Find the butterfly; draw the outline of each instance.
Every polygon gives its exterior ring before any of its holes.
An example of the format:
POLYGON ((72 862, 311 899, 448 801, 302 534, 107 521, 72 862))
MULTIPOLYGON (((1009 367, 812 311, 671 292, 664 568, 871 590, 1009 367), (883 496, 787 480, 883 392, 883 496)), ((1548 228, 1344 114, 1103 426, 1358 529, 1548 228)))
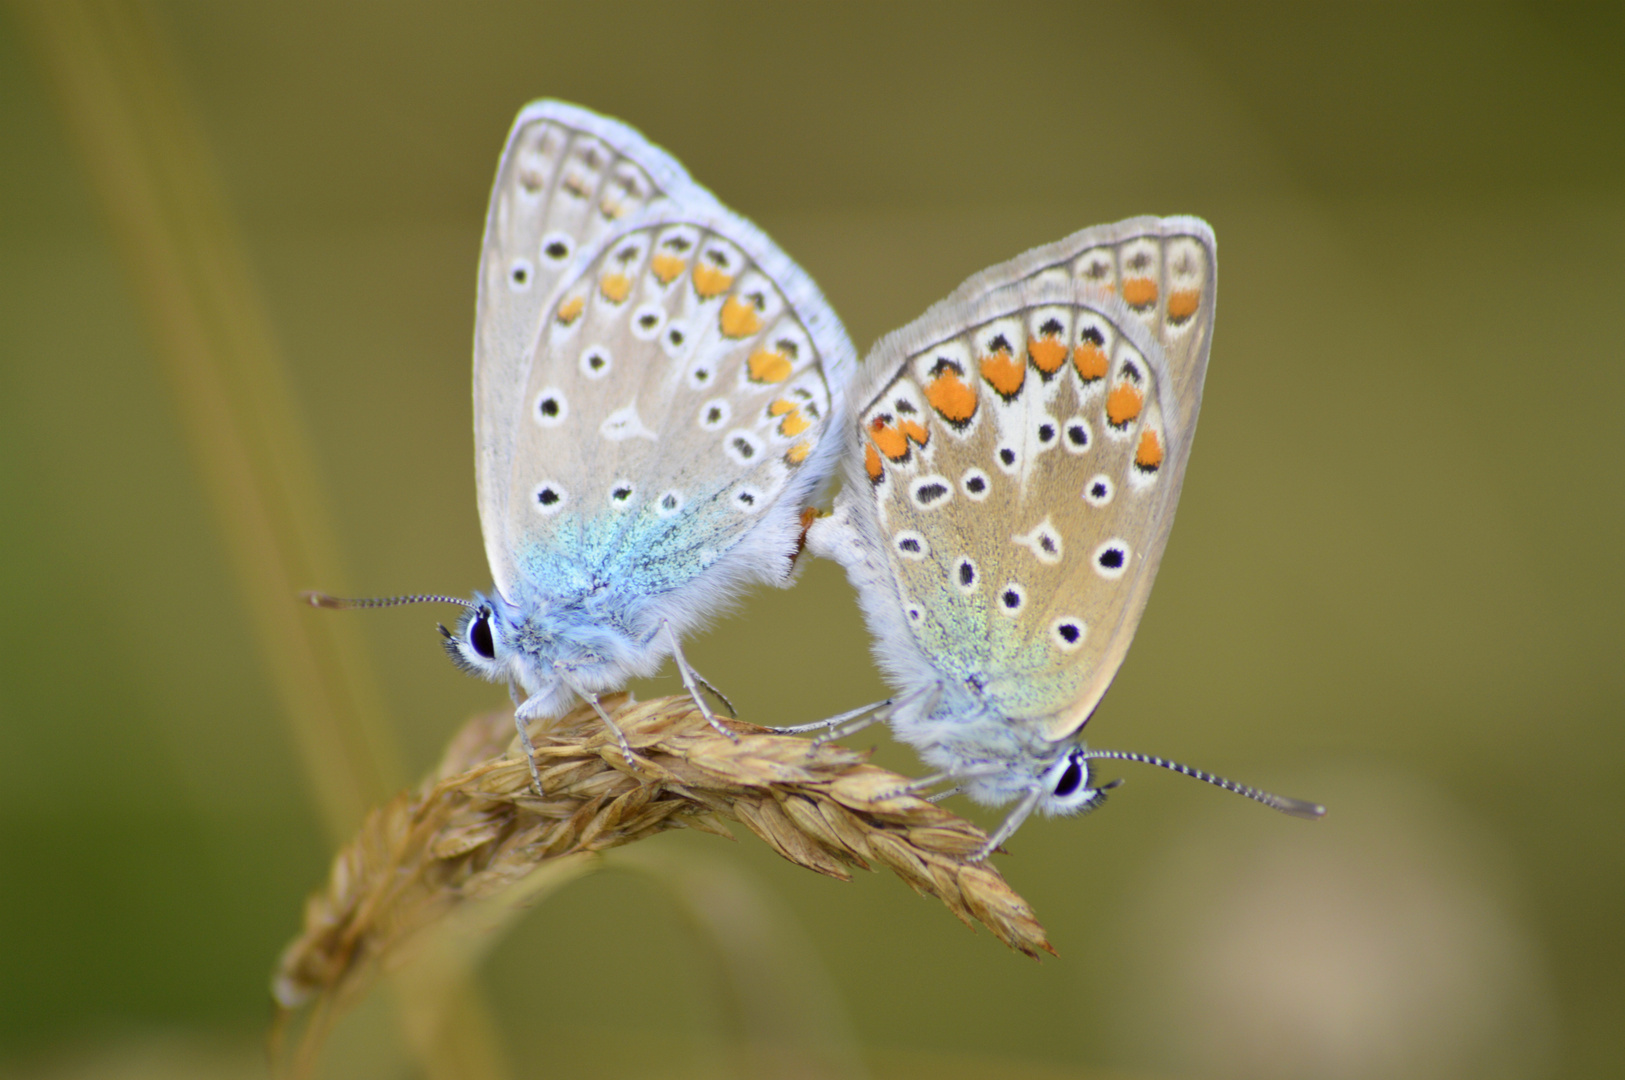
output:
MULTIPOLYGON (((582 699, 594 706, 631 761, 631 749, 597 699, 672 658, 698 706, 718 729, 679 641, 752 583, 788 584, 802 537, 801 510, 835 469, 856 353, 837 318, 811 279, 759 230, 693 181, 678 162, 630 127, 577 106, 545 99, 524 107, 511 129, 491 194, 479 266, 473 376, 478 509, 494 587, 468 601, 439 596, 466 608, 453 630, 442 627, 447 652, 462 669, 510 687, 520 737, 529 755, 528 721, 560 715, 582 699)), ((325 600, 324 606, 375 606, 379 602, 325 600)))
POLYGON ((832 513, 809 528, 808 550, 841 563, 858 592, 878 661, 896 692, 891 700, 803 728, 848 732, 882 718, 938 772, 911 787, 917 791, 946 781, 985 805, 1015 804, 980 855, 994 851, 1034 812, 1073 814, 1099 806, 1109 785, 1091 785, 1091 759, 1140 760, 1192 775, 1301 816, 1320 816, 1320 807, 1274 796, 1150 755, 1088 749, 1081 732, 1115 676, 1137 628, 1169 535, 1195 432, 1214 321, 1217 253, 1212 230, 1198 218, 1145 218, 1085 230, 981 272, 912 323, 879 341, 851 385, 842 488, 832 513))

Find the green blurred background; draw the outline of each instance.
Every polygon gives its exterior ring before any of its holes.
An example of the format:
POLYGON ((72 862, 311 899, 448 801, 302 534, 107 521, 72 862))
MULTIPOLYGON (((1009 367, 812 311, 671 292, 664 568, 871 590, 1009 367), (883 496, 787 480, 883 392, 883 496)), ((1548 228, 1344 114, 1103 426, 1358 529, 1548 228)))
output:
MULTIPOLYGON (((1062 958, 1035 965, 883 875, 838 884, 782 863, 755 840, 663 835, 537 905, 481 968, 481 992, 508 1075, 1606 1077, 1625 1061, 1625 713, 1620 436, 1625 427, 1625 9, 1618 5, 989 4, 169 4, 136 10, 204 152, 186 165, 224 194, 213 240, 240 253, 314 478, 303 497, 330 522, 333 579, 295 583, 368 594, 485 587, 470 458, 469 348, 480 219, 506 127, 525 100, 556 95, 628 120, 769 233, 816 278, 860 345, 909 320, 975 270, 1087 225, 1141 213, 1199 213, 1221 241, 1221 303, 1200 436, 1169 552, 1134 650, 1090 729, 1094 743, 1165 754, 1332 808, 1311 826, 1177 778, 1139 768, 1102 814, 1028 824, 998 864, 1044 920, 1062 958)), ((119 174, 75 136, 60 17, 21 2, 0 9, 0 582, 11 615, 0 624, 0 1077, 260 1076, 269 969, 331 857, 335 816, 323 814, 247 598, 266 585, 231 552, 200 439, 144 306, 153 279, 108 224, 119 174)), ((792 591, 758 595, 688 650, 753 721, 807 722, 880 694, 850 589, 832 565, 811 565, 792 591)), ((422 773, 462 718, 506 699, 443 662, 430 608, 298 616, 362 643, 403 777, 422 773)), ((377 1078, 421 1075, 378 995, 339 1029, 326 1074, 377 1078)), ((915 771, 911 752, 866 732, 883 765, 915 771)))

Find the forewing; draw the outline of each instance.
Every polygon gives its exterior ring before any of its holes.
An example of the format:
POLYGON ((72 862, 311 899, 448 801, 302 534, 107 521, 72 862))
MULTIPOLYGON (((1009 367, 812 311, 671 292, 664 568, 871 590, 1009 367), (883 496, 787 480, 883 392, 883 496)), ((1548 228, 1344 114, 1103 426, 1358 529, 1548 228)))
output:
POLYGON ((522 110, 509 133, 490 200, 480 260, 474 355, 475 440, 478 501, 489 561, 499 589, 506 591, 514 574, 510 554, 500 547, 519 408, 520 379, 536 337, 541 311, 574 259, 658 199, 669 199, 681 205, 712 205, 715 199, 692 181, 676 160, 622 123, 559 101, 538 101, 522 110))
POLYGON ((514 459, 506 481, 507 514, 501 545, 517 559, 517 572, 539 582, 561 564, 612 568, 639 597, 668 595, 726 557, 738 578, 781 579, 794 548, 799 510, 832 469, 855 356, 843 330, 812 282, 757 229, 718 205, 651 212, 608 238, 578 261, 545 312, 527 369, 521 375, 514 459), (748 536, 770 539, 741 545, 748 536))
POLYGON ((1085 721, 1115 675, 1141 616, 1171 525, 1193 433, 1180 396, 1199 395, 1201 383, 1179 385, 1164 349, 1140 316, 1111 292, 1042 269, 997 289, 963 289, 910 326, 881 341, 868 360, 856 395, 862 469, 850 468, 885 551, 903 622, 942 675, 975 683, 1012 721, 1029 723, 1049 739, 1063 738, 1085 721))

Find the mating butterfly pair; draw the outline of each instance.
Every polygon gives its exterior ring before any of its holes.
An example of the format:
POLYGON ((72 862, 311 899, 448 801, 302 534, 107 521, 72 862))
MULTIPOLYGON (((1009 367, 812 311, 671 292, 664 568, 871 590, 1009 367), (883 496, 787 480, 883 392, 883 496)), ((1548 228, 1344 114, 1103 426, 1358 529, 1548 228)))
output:
POLYGON ((527 721, 562 714, 580 697, 620 736, 597 698, 673 658, 691 695, 711 717, 679 641, 750 583, 787 584, 802 535, 801 510, 837 469, 843 485, 832 514, 806 530, 808 550, 842 563, 856 588, 894 698, 817 725, 838 734, 882 718, 938 772, 916 787, 945 783, 987 804, 1016 804, 982 854, 1004 841, 1033 810, 1073 813, 1099 804, 1088 761, 1102 757, 1144 761, 1193 775, 1303 817, 1320 811, 1150 756, 1085 749, 1079 733, 1118 670, 1142 614, 1173 519, 1197 418, 1213 326, 1216 264, 1212 230, 1197 218, 1140 218, 1083 231, 979 273, 913 323, 881 340, 861 366, 841 323, 810 279, 758 229, 723 206, 676 162, 629 127, 576 106, 541 100, 519 113, 498 168, 481 252, 474 368, 476 467, 480 516, 495 588, 474 598, 445 644, 461 667, 512 687, 521 738, 527 721))

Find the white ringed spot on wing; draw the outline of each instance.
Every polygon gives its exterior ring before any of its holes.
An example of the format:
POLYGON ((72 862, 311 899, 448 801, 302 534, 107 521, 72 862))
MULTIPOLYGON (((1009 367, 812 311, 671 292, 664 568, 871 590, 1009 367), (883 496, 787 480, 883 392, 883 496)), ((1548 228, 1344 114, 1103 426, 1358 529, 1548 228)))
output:
POLYGON ((1129 546, 1123 540, 1114 538, 1103 543, 1096 548, 1092 556, 1092 562, 1097 573, 1106 580, 1115 580, 1123 576, 1128 567, 1131 555, 1129 546))
POLYGON ((702 404, 698 418, 698 423, 701 428, 708 431, 719 430, 727 424, 731 417, 731 406, 726 398, 717 398, 702 404))
POLYGON ((1052 622, 1050 629, 1051 641, 1064 652, 1072 652, 1082 647, 1087 633, 1087 627, 1083 620, 1072 616, 1061 616, 1052 622))
POLYGON ((1060 434, 1060 426, 1054 418, 1047 415, 1041 415, 1034 424, 1033 431, 1034 437, 1041 451, 1050 449, 1054 447, 1060 434))
POLYGON ((673 517, 680 513, 684 505, 684 498, 682 492, 674 489, 667 491, 660 496, 656 504, 656 514, 663 518, 673 517))
POLYGON ((614 481, 606 494, 611 508, 620 509, 629 505, 636 493, 636 488, 632 481, 625 479, 614 481))
POLYGON ((585 350, 582 354, 579 363, 581 374, 590 379, 601 379, 609 373, 611 366, 610 354, 603 346, 595 345, 585 350))
POLYGON ((1013 542, 1029 549, 1039 561, 1048 565, 1058 564, 1062 560, 1063 550, 1061 534, 1052 526, 1051 519, 1047 517, 1027 533, 1011 537, 1013 542))
POLYGON ((1088 450, 1092 442, 1092 434, 1087 420, 1082 415, 1074 415, 1063 424, 1063 434, 1062 443, 1068 451, 1074 454, 1082 454, 1088 450))
POLYGON ((974 467, 966 470, 961 479, 960 486, 967 498, 977 502, 985 500, 990 493, 991 483, 987 473, 980 469, 974 467))
POLYGON ((914 561, 922 561, 929 553, 929 548, 924 536, 914 530, 902 530, 893 535, 893 547, 901 557, 914 561))
POLYGON ((1025 589, 1017 582, 1011 581, 1004 586, 999 592, 997 600, 997 607, 1001 614, 1013 618, 1024 608, 1026 601, 1025 589))
POLYGON ((558 482, 551 480, 544 480, 533 489, 533 504, 539 513, 546 517, 561 511, 568 500, 567 490, 558 482))
POLYGON ((1020 454, 1014 447, 1007 445, 1001 445, 995 451, 995 459, 1001 471, 1011 475, 1018 473, 1020 469, 1020 454))
POLYGON ((724 445, 725 452, 737 464, 744 466, 753 465, 763 454, 765 447, 763 440, 753 432, 740 428, 730 432, 725 436, 724 445))
POLYGON ((693 365, 687 376, 687 383, 693 390, 704 390, 711 385, 715 375, 715 368, 712 362, 708 360, 701 360, 693 365))
POLYGON ((1109 477, 1104 474, 1097 474, 1086 483, 1082 492, 1082 499, 1092 507, 1099 508, 1104 507, 1110 503, 1114 494, 1114 487, 1109 477))
POLYGON ((539 244, 540 257, 545 261, 555 266, 561 266, 569 257, 574 250, 573 241, 570 235, 564 232, 552 232, 543 237, 539 244))
POLYGON ((660 338, 663 351, 673 360, 682 360, 686 358, 691 347, 691 340, 686 326, 677 322, 670 322, 660 338))
POLYGON ((733 504, 740 513, 753 513, 762 506, 763 498, 761 492, 755 488, 747 485, 742 485, 735 489, 733 497, 733 504))
POLYGON ((568 402, 561 390, 555 387, 549 387, 539 392, 532 413, 533 418, 541 427, 556 427, 564 422, 568 414, 568 402))
POLYGON ((645 341, 651 341, 658 335, 665 321, 665 311, 659 304, 644 304, 631 314, 630 329, 635 338, 645 341))
POLYGON ((910 487, 910 497, 915 506, 922 510, 932 510, 951 501, 953 490, 952 483, 940 475, 929 475, 912 480, 910 487))
POLYGON ((528 259, 516 258, 510 265, 507 277, 508 287, 513 293, 522 293, 528 291, 533 283, 535 274, 533 265, 528 259))

